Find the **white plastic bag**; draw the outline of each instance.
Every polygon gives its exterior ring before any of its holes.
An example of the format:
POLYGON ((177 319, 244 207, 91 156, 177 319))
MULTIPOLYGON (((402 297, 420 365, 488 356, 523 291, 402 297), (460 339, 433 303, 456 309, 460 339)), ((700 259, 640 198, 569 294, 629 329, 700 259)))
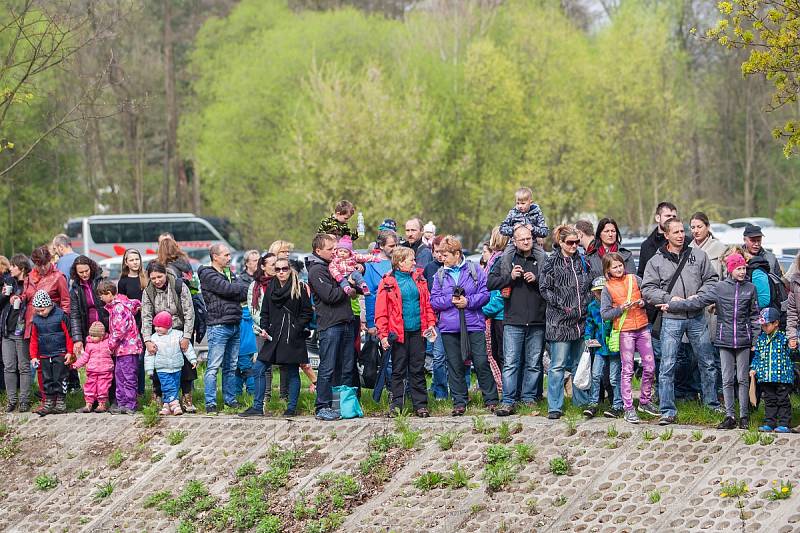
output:
POLYGON ((582 390, 588 390, 591 386, 591 356, 588 349, 585 349, 582 354, 573 379, 573 385, 582 390))

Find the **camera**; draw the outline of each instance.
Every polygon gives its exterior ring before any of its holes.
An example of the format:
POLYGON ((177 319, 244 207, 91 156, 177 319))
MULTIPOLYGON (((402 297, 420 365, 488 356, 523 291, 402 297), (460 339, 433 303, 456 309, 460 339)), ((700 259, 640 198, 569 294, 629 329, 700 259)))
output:
POLYGON ((465 296, 465 292, 464 288, 460 286, 456 286, 453 290, 453 297, 460 297, 465 296))

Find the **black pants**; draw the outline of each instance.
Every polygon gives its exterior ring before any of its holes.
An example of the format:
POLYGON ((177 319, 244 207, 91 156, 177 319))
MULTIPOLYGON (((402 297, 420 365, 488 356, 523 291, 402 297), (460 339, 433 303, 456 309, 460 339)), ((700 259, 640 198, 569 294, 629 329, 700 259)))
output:
POLYGON ((782 383, 761 383, 762 396, 765 404, 765 411, 764 424, 773 428, 781 426, 789 427, 791 420, 790 385, 782 383))
POLYGON ((42 373, 44 391, 47 398, 55 398, 66 395, 67 387, 68 370, 65 364, 65 356, 56 356, 54 357, 41 357, 40 362, 42 373))
MULTIPOLYGON (((504 324, 502 320, 497 320, 493 319, 490 321, 491 333, 491 355, 502 371, 504 359, 503 356, 503 334, 504 324)), ((521 390, 520 386, 517 390, 521 390)))
MULTIPOLYGON (((443 333, 442 337, 448 364, 448 382, 454 407, 465 407, 468 402, 468 394, 465 376, 466 369, 461 351, 460 333, 443 333)), ((496 405, 498 401, 497 387, 490 369, 486 352, 486 341, 484 331, 468 333, 473 367, 477 375, 479 385, 485 405, 496 405)))
POLYGON ((392 346, 392 371, 391 386, 393 402, 392 408, 402 409, 405 381, 407 375, 412 405, 414 410, 427 407, 428 400, 424 368, 425 358, 425 343, 420 330, 414 331, 404 331, 404 343, 395 342, 392 346))

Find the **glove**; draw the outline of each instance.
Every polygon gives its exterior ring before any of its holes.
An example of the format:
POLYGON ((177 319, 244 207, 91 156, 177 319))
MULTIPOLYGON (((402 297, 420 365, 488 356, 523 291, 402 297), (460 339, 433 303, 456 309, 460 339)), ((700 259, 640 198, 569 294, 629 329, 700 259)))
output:
POLYGON ((40 365, 40 361, 39 358, 32 358, 30 364, 31 368, 36 369, 38 369, 40 365))

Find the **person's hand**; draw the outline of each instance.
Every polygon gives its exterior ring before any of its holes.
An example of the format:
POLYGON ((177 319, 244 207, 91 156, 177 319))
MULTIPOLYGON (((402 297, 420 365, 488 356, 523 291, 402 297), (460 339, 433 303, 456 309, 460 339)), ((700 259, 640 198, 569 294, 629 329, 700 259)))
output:
POLYGON ((74 354, 65 354, 65 364, 69 366, 76 362, 77 358, 74 354))
POLYGON ((692 295, 687 298, 688 300, 697 299, 699 296, 696 294, 694 294, 692 295))
POLYGON ((189 346, 189 339, 188 339, 184 337, 179 341, 180 349, 184 352, 188 350, 189 346))
POLYGON ((645 302, 643 299, 639 299, 636 303, 637 306, 641 308, 645 306, 645 302))
POLYGON ((381 347, 385 350, 389 348, 390 344, 388 338, 382 338, 380 341, 381 347))
POLYGON ((157 346, 151 341, 147 341, 145 344, 147 350, 151 355, 155 355, 157 352, 157 346))
POLYGON ((260 337, 264 339, 268 339, 269 337, 269 335, 266 330, 261 330, 261 332, 259 334, 260 337))
POLYGON ((84 343, 80 341, 76 341, 73 346, 73 355, 74 353, 77 357, 78 356, 83 353, 84 349, 84 343))
POLYGON ((461 296, 459 297, 453 297, 452 302, 458 309, 463 309, 467 307, 468 303, 468 302, 465 296, 461 296))
POLYGON ((12 306, 18 301, 21 301, 21 298, 17 295, 12 295, 10 298, 9 302, 10 302, 12 306))
POLYGON ((521 277, 524 273, 523 269, 521 265, 515 265, 512 270, 511 272, 511 276, 512 280, 515 280, 521 277))
POLYGON ((316 391, 316 383, 311 382, 309 386, 309 390, 311 393, 315 393, 316 391))
POLYGON ((755 377, 756 375, 756 371, 754 370, 750 370, 749 373, 750 377, 755 377))
POLYGON ((598 348, 601 346, 600 342, 595 339, 590 339, 586 342, 586 346, 592 348, 598 348))
POLYGON ((664 312, 668 312, 669 310, 669 304, 658 304, 654 307, 657 307, 660 311, 664 312))
POLYGON ((35 370, 39 368, 40 364, 40 362, 39 358, 32 358, 30 364, 31 368, 35 370))
POLYGON ((526 272, 523 274, 523 278, 526 282, 531 283, 535 282, 536 277, 534 273, 530 272, 526 272))
POLYGON ((369 335, 374 337, 377 336, 377 328, 375 327, 370 327, 372 328, 367 328, 367 332, 369 335))
POLYGON ((792 349, 797 349, 798 345, 798 340, 797 338, 793 338, 789 340, 789 347, 792 349))
POLYGON ((434 326, 429 326, 422 335, 426 338, 427 341, 432 343, 436 341, 437 335, 436 330, 434 326))
POLYGON ((678 296, 674 296, 669 300, 672 301, 683 301, 684 299, 678 296))
POLYGON ((625 310, 627 310, 631 308, 636 303, 631 301, 627 301, 622 305, 622 309, 625 310))
MULTIPOLYGON (((198 364, 196 360, 193 364, 192 362, 192 368, 195 369, 196 369, 198 364)), ((255 360, 255 355, 254 358, 255 360)))
POLYGON ((366 321, 361 321, 360 326, 360 330, 362 333, 367 331, 366 321))

